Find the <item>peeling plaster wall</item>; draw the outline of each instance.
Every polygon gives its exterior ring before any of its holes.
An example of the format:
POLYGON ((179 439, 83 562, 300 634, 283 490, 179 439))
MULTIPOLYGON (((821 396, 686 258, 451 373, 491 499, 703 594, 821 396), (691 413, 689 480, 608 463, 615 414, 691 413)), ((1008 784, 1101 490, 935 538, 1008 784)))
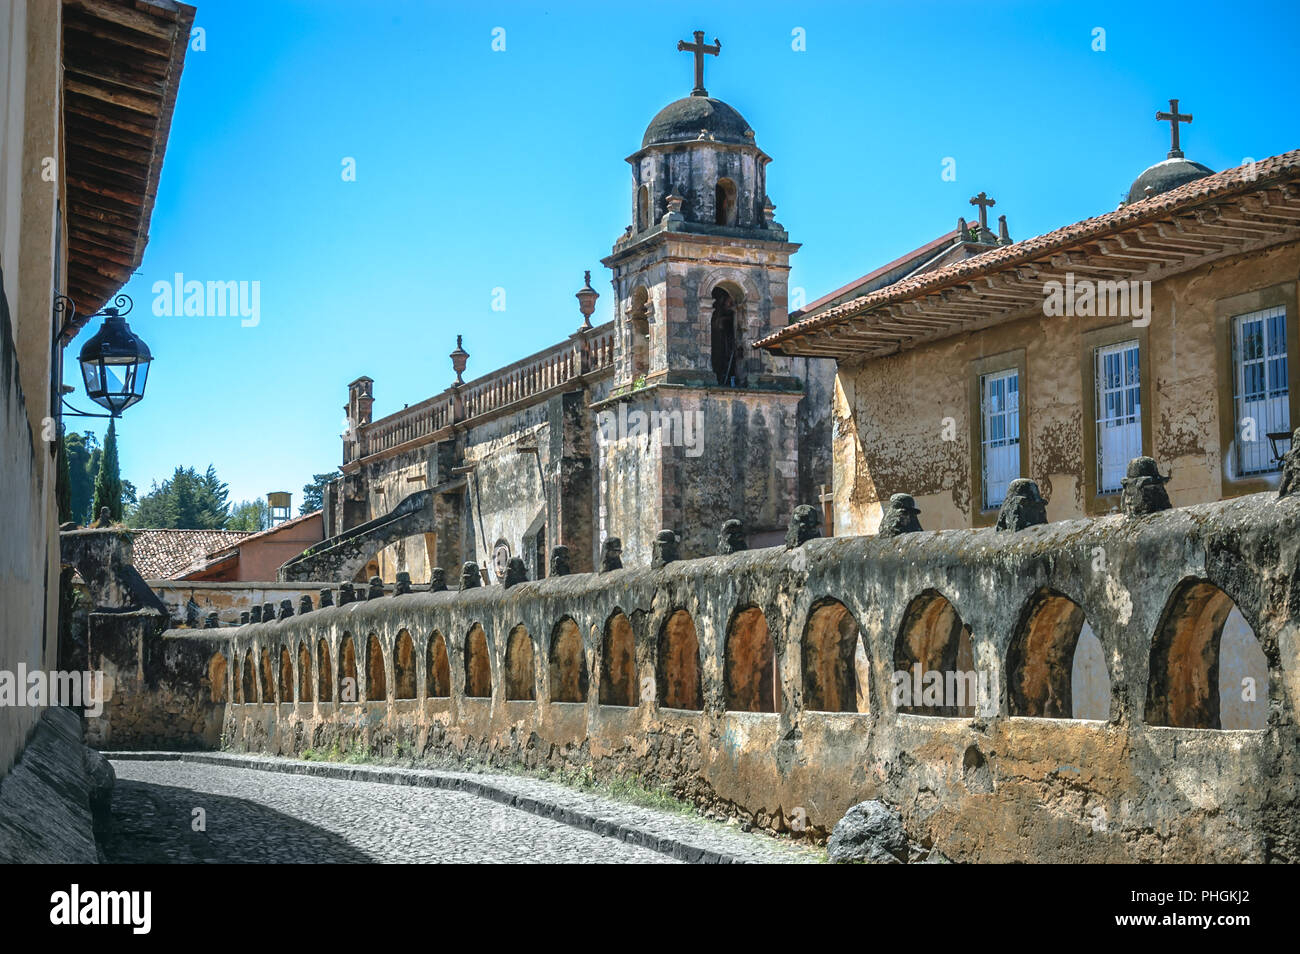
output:
MULTIPOLYGON (((832 408, 837 533, 875 533, 882 503, 893 493, 911 493, 917 500, 923 526, 937 530, 973 525, 971 473, 971 362, 1024 349, 1027 379, 1021 384, 1022 399, 1028 402, 1029 477, 1038 482, 1052 519, 1068 519, 1085 514, 1084 429, 1094 412, 1091 392, 1085 395, 1081 367, 1087 332, 1129 324, 1125 318, 1045 318, 1038 308, 1019 320, 949 338, 875 360, 847 361, 840 363, 832 408), (951 420, 951 440, 945 439, 945 419, 951 420)), ((1215 361, 1221 333, 1216 325, 1217 301, 1300 278, 1300 244, 1291 243, 1217 262, 1152 283, 1152 308, 1147 349, 1151 379, 1143 382, 1142 399, 1151 409, 1151 450, 1163 472, 1173 473, 1167 490, 1176 505, 1191 504, 1227 497, 1219 415, 1221 382, 1215 361)), ((1288 308, 1288 322, 1300 321, 1294 307, 1288 308)))
MULTIPOLYGON (((52 411, 53 290, 65 284, 55 268, 56 251, 64 241, 56 227, 55 209, 63 183, 45 181, 39 173, 47 156, 62 166, 62 91, 60 45, 50 39, 61 36, 61 5, 18 1, 0 6, 0 212, 0 501, 0 611, 0 670, 53 669, 56 663, 59 562, 55 541, 57 521, 55 493, 56 461, 43 421, 52 411)), ((42 713, 37 707, 4 706, 0 708, 0 777, 10 769, 42 713)))
MULTIPOLYGON (((393 647, 403 629, 415 640, 417 698, 339 703, 337 678, 332 698, 228 705, 224 733, 239 748, 285 754, 358 741, 382 753, 461 754, 488 761, 591 768, 601 777, 628 772, 778 829, 801 817, 823 835, 850 805, 875 797, 899 806, 910 832, 954 858, 981 861, 1300 861, 1300 739, 1295 722, 1300 627, 1300 500, 1261 494, 1169 511, 1133 522, 1114 517, 1056 523, 1013 534, 990 530, 925 532, 890 540, 863 536, 810 541, 797 551, 776 548, 674 563, 662 570, 628 570, 454 593, 420 593, 340 607, 222 633, 226 659, 325 640, 334 668, 345 633, 360 647, 373 632, 384 649, 385 683, 394 687, 393 647), (1170 728, 1144 722, 1153 638, 1181 581, 1208 578, 1232 598, 1268 661, 1267 728, 1258 731, 1170 728), (1110 717, 1103 721, 1010 717, 1005 663, 1024 608, 1046 586, 1077 601, 1101 648, 1109 678, 1110 717), (930 588, 946 596, 971 632, 972 661, 992 685, 991 702, 973 718, 900 714, 890 698, 896 641, 913 598, 930 588), (805 710, 801 635, 812 610, 825 596, 842 600, 861 626, 868 684, 857 712, 829 713, 805 710), (773 714, 724 711, 724 644, 736 610, 761 607, 774 638, 782 711, 773 714), (667 710, 655 704, 658 636, 678 609, 689 611, 699 640, 703 711, 667 710), (601 630, 618 610, 632 619, 641 703, 636 707, 600 706, 601 630), (586 703, 550 703, 549 642, 565 616, 577 622, 590 681, 586 703), (534 701, 506 701, 502 684, 506 637, 521 623, 535 643, 534 701), (493 684, 492 698, 465 697, 465 637, 477 623, 487 632, 493 684), (427 651, 434 632, 445 635, 450 656, 451 694, 441 699, 425 695, 427 651)), ((314 651, 310 684, 317 686, 319 658, 314 651)))
MULTIPOLYGON (((366 494, 367 520, 385 514, 411 493, 434 486, 444 478, 439 472, 438 463, 439 445, 434 444, 366 465, 364 489, 366 494)), ((427 549, 430 542, 437 549, 436 539, 428 542, 422 534, 408 537, 381 550, 377 557, 380 576, 387 582, 395 581, 397 571, 409 571, 414 582, 428 582, 431 565, 427 549)))
POLYGON ((199 607, 200 618, 204 620, 209 612, 217 611, 220 623, 226 625, 239 622, 240 613, 269 602, 275 606, 277 613, 283 599, 291 599, 296 613, 302 595, 310 596, 314 605, 318 602, 320 589, 328 587, 337 587, 337 581, 299 582, 281 584, 265 583, 186 581, 175 580, 149 580, 148 585, 166 606, 172 620, 185 620, 187 603, 192 599, 199 607))
POLYGON ((624 566, 649 566, 656 532, 665 528, 677 531, 684 559, 715 553, 721 523, 733 517, 741 519, 750 537, 783 530, 795 505, 799 484, 800 393, 688 388, 661 385, 635 392, 626 399, 602 405, 611 434, 599 443, 600 542, 612 535, 622 539, 624 566), (670 424, 649 431, 650 415, 666 415, 670 424))
POLYGON ((98 749, 209 749, 219 746, 224 706, 214 701, 209 675, 209 663, 221 640, 161 638, 165 621, 153 610, 91 613, 88 649, 89 669, 104 672, 104 706, 99 717, 87 713, 84 722, 86 743, 98 749))
MULTIPOLYGON (((472 554, 463 558, 487 565, 493 580, 497 579, 493 564, 493 552, 498 539, 506 541, 511 557, 522 556, 528 565, 530 578, 537 578, 537 565, 525 536, 535 534, 542 524, 548 524, 548 484, 553 483, 556 462, 552 457, 549 402, 541 402, 515 414, 496 419, 474 428, 467 435, 464 463, 477 465, 469 480, 466 501, 465 528, 473 540, 472 554), (537 453, 517 451, 516 445, 537 447, 537 453)), ((459 565, 446 565, 449 577, 454 580, 458 575, 459 565)))

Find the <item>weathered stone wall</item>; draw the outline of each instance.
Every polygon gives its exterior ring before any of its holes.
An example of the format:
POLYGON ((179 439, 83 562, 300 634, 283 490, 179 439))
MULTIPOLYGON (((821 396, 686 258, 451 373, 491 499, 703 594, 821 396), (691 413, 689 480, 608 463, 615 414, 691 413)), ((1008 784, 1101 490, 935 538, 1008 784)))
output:
POLYGON ((1225 478, 1229 454, 1222 435, 1219 392, 1232 387, 1230 369, 1222 366, 1227 331, 1215 320, 1218 301, 1291 282, 1287 324, 1297 321, 1295 283, 1300 273, 1300 244, 1292 243, 1201 266, 1186 273, 1152 282, 1151 323, 1144 330, 1119 317, 1047 317, 1036 307, 1015 321, 944 339, 884 358, 840 364, 833 410, 836 525, 838 533, 872 533, 879 522, 882 503, 898 491, 914 494, 928 528, 971 527, 980 517, 972 481, 971 377, 973 361, 1023 351, 1026 371, 1020 394, 1028 406, 1028 476, 1039 484, 1053 519, 1068 519, 1091 511, 1085 487, 1085 431, 1095 420, 1094 396, 1087 394, 1081 365, 1090 349, 1084 337, 1095 330, 1128 325, 1134 339, 1146 335, 1142 401, 1149 406, 1149 452, 1172 477, 1167 489, 1176 504, 1191 504, 1262 489, 1262 485, 1234 486, 1225 478))
MULTIPOLYGON (((548 523, 548 483, 553 485, 556 462, 553 458, 549 400, 475 427, 467 434, 464 463, 476 467, 468 479, 464 525, 467 539, 462 560, 475 560, 481 567, 486 563, 493 580, 498 579, 492 559, 497 540, 504 540, 511 556, 524 557, 531 577, 536 578, 538 566, 531 538, 548 523), (522 447, 534 447, 536 452, 517 449, 522 447)), ((444 566, 453 578, 460 563, 448 563, 444 566)))
MULTIPOLYGON (((798 407, 798 486, 797 499, 804 501, 816 501, 822 492, 832 493, 834 471, 832 459, 833 435, 833 416, 836 370, 835 361, 827 359, 790 358, 791 371, 803 381, 803 397, 798 407)), ((825 534, 833 535, 833 526, 824 528, 825 534)))
POLYGON ((192 600, 199 608, 199 617, 202 622, 210 612, 216 611, 221 625, 238 624, 241 613, 271 602, 278 613, 282 599, 290 599, 296 613, 303 595, 311 597, 314 606, 318 601, 320 589, 337 586, 339 581, 298 582, 285 584, 236 582, 214 582, 171 580, 146 581, 166 607, 168 616, 173 620, 185 620, 187 605, 192 600))
MULTIPOLYGON (((662 570, 626 570, 463 592, 424 593, 359 603, 221 633, 227 670, 225 734, 237 747, 286 754, 356 742, 392 754, 462 753, 486 759, 634 774, 778 828, 805 825, 825 833, 854 802, 878 797, 899 807, 912 834, 953 858, 987 861, 1248 861, 1300 859, 1295 703, 1300 686, 1300 499, 1260 494, 1128 520, 1119 516, 1056 523, 1016 533, 968 530, 814 540, 793 551, 781 547, 675 563, 662 570), (1266 729, 1219 730, 1218 647, 1228 607, 1233 605, 1251 628, 1267 661, 1267 685, 1258 687, 1266 729), (965 653, 992 689, 978 705, 944 715, 901 712, 892 695, 894 673, 911 659, 958 659, 965 653), (1101 645, 1109 685, 1110 717, 1094 721, 1047 716, 1069 701, 1069 654, 1061 652, 1062 618, 1089 625, 1101 645), (759 619, 773 639, 775 686, 768 706, 741 669, 763 637, 759 619), (490 696, 470 697, 467 674, 490 679, 490 696), (1045 630, 1030 610, 1046 601, 1057 607, 1045 630), (340 702, 340 687, 354 677, 359 702, 340 702), (466 659, 481 630, 486 657, 466 659), (632 634, 631 659, 618 646, 622 633, 632 634), (531 645, 534 670, 522 664, 521 645, 531 645)), ((175 636, 208 647, 210 636, 175 636)))
MULTIPOLYGON (((436 486, 446 478, 439 470, 439 445, 430 445, 377 461, 366 466, 364 485, 368 518, 382 516, 413 492, 436 486)), ((407 537, 382 549, 376 556, 380 577, 392 582, 397 571, 409 571, 413 580, 427 583, 431 567, 437 565, 439 536, 432 526, 428 535, 422 533, 407 537), (434 551, 432 563, 428 552, 431 546, 434 551)), ((459 541, 451 541, 453 559, 459 555, 459 541)), ((441 541, 445 548, 447 541, 441 541)))
MULTIPOLYGON (((160 594, 153 591, 132 565, 133 535, 126 529, 85 529, 60 534, 62 563, 80 573, 89 608, 85 620, 85 666, 91 673, 103 673, 102 711, 95 713, 88 701, 85 722, 86 742, 98 748, 200 748, 216 746, 220 739, 222 700, 209 689, 212 648, 221 644, 221 639, 180 641, 162 638, 170 617, 169 607, 160 594)), ((245 584, 185 584, 190 588, 240 593, 245 584)))
MULTIPOLYGON (((57 650, 58 552, 53 543, 56 533, 56 443, 44 421, 56 412, 52 391, 51 340, 53 329, 53 290, 64 283, 54 266, 55 249, 63 242, 56 229, 56 209, 63 183, 51 184, 39 175, 41 162, 61 140, 61 61, 58 42, 62 5, 19 1, 0 8, 0 100, 0 266, 0 529, 0 671, 16 672, 20 664, 33 670, 53 668, 57 650)), ((40 717, 40 708, 0 705, 0 777, 11 767, 40 717)))
POLYGON ((678 530, 683 558, 716 553, 718 529, 727 518, 740 518, 752 542, 783 533, 796 502, 799 471, 799 393, 658 385, 600 405, 611 436, 601 440, 597 463, 601 541, 612 535, 622 540, 624 566, 649 566, 655 537, 662 528, 678 530), (650 428, 650 420, 666 420, 670 423, 650 428))
MULTIPOLYGON (((0 448, 0 494, 3 500, 0 540, 0 564, 4 567, 0 582, 0 604, 3 608, 3 628, 0 632, 0 670, 16 672, 21 664, 32 670, 53 669, 57 641, 52 636, 54 619, 48 614, 45 584, 49 554, 49 494, 44 487, 46 466, 44 446, 37 440, 30 425, 20 381, 7 300, 0 287, 0 448)), ((0 705, 0 776, 12 765, 41 712, 37 707, 0 705)))
POLYGON ((223 708, 221 697, 212 693, 210 668, 213 652, 221 640, 179 639, 161 636, 166 622, 155 610, 142 610, 89 614, 88 664, 91 671, 104 673, 104 699, 102 711, 97 716, 87 711, 85 719, 85 742, 98 749, 199 749, 219 746, 223 708))

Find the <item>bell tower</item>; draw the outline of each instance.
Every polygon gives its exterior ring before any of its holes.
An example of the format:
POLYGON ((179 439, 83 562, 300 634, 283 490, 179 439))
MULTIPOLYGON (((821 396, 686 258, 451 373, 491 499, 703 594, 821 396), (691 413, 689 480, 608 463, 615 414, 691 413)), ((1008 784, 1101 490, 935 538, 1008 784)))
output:
POLYGON ((620 467, 633 470, 641 488, 656 487, 653 503, 643 499, 640 514, 618 513, 613 489, 601 503, 607 524, 600 535, 622 538, 625 564, 648 563, 655 532, 666 527, 681 535, 683 557, 711 554, 722 521, 740 517, 753 540, 779 530, 793 508, 798 445, 794 419, 803 384, 789 359, 754 348, 753 343, 787 325, 789 258, 799 248, 776 221, 767 189, 768 156, 758 147, 753 129, 735 108, 709 95, 703 84, 704 57, 720 55, 721 42, 704 43, 704 33, 696 30, 694 42, 680 41, 678 50, 693 53, 695 86, 689 95, 664 107, 650 122, 639 149, 626 159, 632 168, 631 223, 602 263, 611 269, 615 296, 616 360, 610 399, 629 420, 682 420, 681 435, 662 433, 643 439, 643 457, 633 461, 627 436, 602 441, 602 452, 620 455, 620 467))

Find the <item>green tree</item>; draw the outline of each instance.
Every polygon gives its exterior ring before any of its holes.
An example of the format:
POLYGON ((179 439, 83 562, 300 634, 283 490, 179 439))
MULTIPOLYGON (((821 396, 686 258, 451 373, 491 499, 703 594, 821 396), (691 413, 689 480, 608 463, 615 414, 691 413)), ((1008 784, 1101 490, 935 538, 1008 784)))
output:
POLYGON ((155 480, 151 485, 150 492, 139 498, 136 505, 130 511, 127 518, 128 525, 134 528, 147 528, 156 529, 177 528, 179 524, 179 512, 173 489, 173 481, 167 480, 161 487, 155 480))
POLYGON ((214 468, 211 464, 202 475, 192 467, 177 467, 171 477, 160 486, 154 481, 149 493, 139 499, 131 511, 128 520, 129 525, 136 528, 225 529, 229 518, 228 486, 218 478, 214 468))
POLYGON ((70 519, 83 524, 88 523, 93 494, 94 481, 98 465, 99 448, 94 433, 89 431, 82 433, 72 432, 65 434, 63 442, 68 464, 71 505, 70 519))
POLYGON ((303 515, 322 509, 323 503, 323 490, 327 484, 337 477, 336 472, 321 474, 313 474, 313 482, 303 486, 303 499, 298 514, 303 515))
POLYGON ((250 501, 244 501, 234 505, 231 509, 230 517, 227 522, 226 529, 232 530, 257 532, 269 528, 269 509, 265 499, 260 498, 250 501))
POLYGON ((56 495, 58 514, 58 520, 61 525, 72 520, 71 481, 66 440, 61 440, 58 448, 57 459, 56 495))
POLYGON ((122 484, 119 469, 115 421, 110 419, 95 484, 92 512, 97 517, 102 508, 106 507, 113 522, 121 522, 123 518, 122 484))

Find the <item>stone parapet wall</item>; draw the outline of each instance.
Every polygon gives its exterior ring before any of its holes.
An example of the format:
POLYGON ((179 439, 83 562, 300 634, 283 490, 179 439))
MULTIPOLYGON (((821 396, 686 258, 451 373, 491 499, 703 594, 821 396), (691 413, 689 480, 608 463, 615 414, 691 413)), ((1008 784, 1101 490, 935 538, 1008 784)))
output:
POLYGON ((811 540, 797 549, 772 548, 673 563, 660 570, 624 570, 458 592, 416 593, 335 607, 276 622, 169 638, 220 647, 227 683, 201 690, 224 700, 225 736, 237 748, 288 755, 335 747, 407 756, 466 755, 482 760, 632 774, 775 828, 826 832, 852 803, 875 797, 899 807, 913 837, 964 861, 1262 861, 1300 858, 1295 709, 1300 608, 1300 500, 1261 494, 1131 519, 1118 516, 1050 524, 1016 532, 965 530, 811 540), (1219 729, 1219 638, 1232 606, 1258 638, 1260 730, 1219 729), (972 706, 897 706, 894 675, 915 663, 926 671, 970 668, 988 680, 989 696, 972 706), (1084 621, 1100 643, 1111 708, 1107 719, 1069 719, 1070 659, 1084 621), (761 646, 769 633, 775 666, 763 669, 761 646), (342 701, 353 678, 358 702, 342 701), (619 650, 630 636, 630 660, 619 650))

